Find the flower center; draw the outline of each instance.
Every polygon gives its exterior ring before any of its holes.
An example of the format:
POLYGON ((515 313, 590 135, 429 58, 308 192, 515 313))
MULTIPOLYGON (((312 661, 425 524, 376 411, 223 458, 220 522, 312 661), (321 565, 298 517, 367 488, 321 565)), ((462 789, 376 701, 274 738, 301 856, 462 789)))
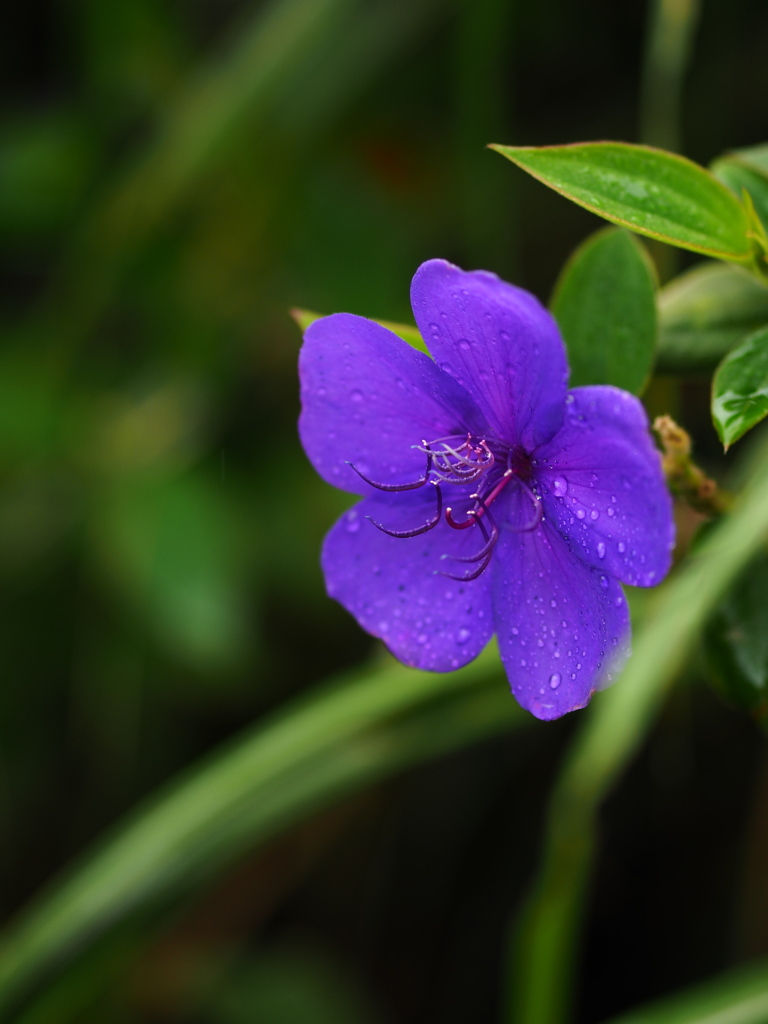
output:
POLYGON ((482 548, 471 556, 441 556, 463 563, 475 564, 475 568, 460 576, 447 573, 441 574, 460 581, 469 581, 481 575, 489 565, 499 533, 491 508, 503 490, 515 480, 531 499, 534 509, 532 521, 521 528, 505 522, 501 526, 516 531, 530 531, 538 526, 542 517, 541 502, 528 485, 532 472, 530 459, 525 451, 488 437, 480 437, 468 433, 440 438, 412 446, 426 454, 426 467, 423 476, 409 484, 380 484, 366 477, 350 463, 351 468, 369 485, 386 492, 400 492, 431 485, 435 487, 437 508, 435 515, 422 525, 408 531, 393 531, 367 516, 375 526, 389 536, 404 539, 415 537, 436 527, 443 517, 443 486, 464 487, 460 500, 468 506, 463 509, 464 518, 456 518, 452 504, 445 507, 444 517, 447 525, 456 530, 478 527, 484 542, 482 548))

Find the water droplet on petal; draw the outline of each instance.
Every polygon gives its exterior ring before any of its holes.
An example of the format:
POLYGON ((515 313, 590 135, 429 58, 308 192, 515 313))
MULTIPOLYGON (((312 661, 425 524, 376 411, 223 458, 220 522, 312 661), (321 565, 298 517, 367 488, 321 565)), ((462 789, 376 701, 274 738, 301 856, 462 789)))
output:
POLYGON ((599 512, 597 510, 593 509, 590 513, 590 519, 594 521, 595 520, 597 520, 599 516, 599 512))
POLYGON ((556 689, 560 685, 561 677, 559 673, 553 673, 549 679, 549 684, 552 689, 556 689))
POLYGON ((602 559, 605 557, 606 551, 606 546, 602 541, 597 543, 597 553, 599 558, 602 559))
POLYGON ((471 635, 471 630, 464 628, 458 629, 456 640, 458 644, 463 644, 467 642, 471 635))
POLYGON ((567 490, 567 481, 561 477, 556 477, 553 482, 554 493, 558 496, 562 496, 566 494, 567 490))
POLYGON ((353 402, 359 404, 363 402, 364 398, 363 393, 358 389, 356 389, 351 392, 350 397, 353 402))
POLYGON ((577 518, 581 520, 585 519, 585 511, 582 509, 578 509, 576 513, 577 518))

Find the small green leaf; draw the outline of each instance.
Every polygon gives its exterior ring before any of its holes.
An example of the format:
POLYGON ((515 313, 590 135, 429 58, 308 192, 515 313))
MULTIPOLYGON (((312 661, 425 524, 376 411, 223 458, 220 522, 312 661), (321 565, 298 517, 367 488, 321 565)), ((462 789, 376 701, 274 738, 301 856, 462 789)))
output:
POLYGON ((728 158, 723 158, 712 164, 711 169, 714 175, 740 197, 743 188, 749 193, 755 206, 756 211, 764 225, 768 225, 768 177, 735 160, 728 158))
POLYGON ((726 449, 764 418, 768 413, 768 327, 764 327, 751 335, 728 355, 718 369, 713 381, 712 414, 717 431, 726 449))
POLYGON ((654 269, 642 245, 631 235, 621 229, 607 228, 599 231, 586 240, 574 253, 566 264, 557 282, 551 303, 552 310, 561 328, 567 345, 571 370, 571 386, 590 384, 611 384, 637 394, 641 393, 651 370, 657 334, 654 269))
POLYGON ((708 171, 683 157, 648 147, 609 142, 599 142, 550 147, 523 147, 491 146, 536 178, 582 206, 612 222, 667 243, 721 259, 749 263, 752 256, 752 243, 748 236, 749 224, 745 209, 732 193, 708 171))
POLYGON ((710 371, 733 348, 749 334, 768 323, 768 289, 756 279, 739 268, 719 263, 706 262, 698 265, 676 278, 657 293, 660 332, 656 368, 662 372, 710 371))
POLYGON ((745 148, 733 151, 728 154, 729 158, 751 168, 756 172, 766 178, 768 178, 768 142, 754 147, 745 148))
MULTIPOLYGON (((429 355, 427 347, 416 326, 383 320, 374 321, 394 333, 412 347, 429 355)), ((303 333, 311 323, 326 315, 302 309, 292 309, 291 315, 303 333)))
POLYGON ((730 701, 749 711, 755 711, 764 707, 768 710, 768 631, 764 628, 768 615, 768 555, 764 550, 754 556, 747 571, 737 580, 715 612, 704 635, 704 644, 708 662, 715 686, 730 701))
POLYGON ((157 638, 175 656, 201 669, 220 670, 236 663, 246 649, 250 634, 242 568, 238 561, 238 522, 218 483, 200 471, 173 476, 133 475, 119 481, 101 495, 93 511, 92 539, 105 576, 121 596, 144 615, 157 638))

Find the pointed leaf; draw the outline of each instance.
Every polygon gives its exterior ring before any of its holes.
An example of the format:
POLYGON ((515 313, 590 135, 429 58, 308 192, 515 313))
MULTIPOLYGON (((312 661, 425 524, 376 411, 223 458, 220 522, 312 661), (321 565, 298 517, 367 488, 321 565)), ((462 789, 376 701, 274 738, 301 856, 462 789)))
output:
POLYGON ((555 287, 551 307, 563 333, 567 345, 571 370, 571 387, 592 384, 610 384, 640 394, 651 370, 657 333, 654 270, 642 245, 631 235, 621 229, 609 228, 600 230, 585 241, 574 253, 565 266, 555 287))
MULTIPOLYGON (((374 321, 394 333, 412 347, 429 355, 427 347, 416 326, 383 320, 374 321)), ((326 315, 302 309, 292 309, 291 315, 302 332, 312 323, 326 315)))
POLYGON ((768 142, 752 147, 736 150, 728 154, 729 158, 749 167, 764 177, 768 178, 768 142))
POLYGON ((713 382, 712 415, 718 434, 726 449, 765 417, 768 413, 768 327, 764 327, 751 335, 728 355, 718 369, 713 382))
POLYGON ((736 197, 708 171, 683 157, 647 147, 611 142, 599 142, 550 147, 492 147, 532 175, 573 201, 612 222, 665 242, 721 259, 748 263, 751 258, 752 246, 748 234, 749 224, 745 210, 736 197))
POLYGON ((712 172, 739 197, 743 189, 749 192, 757 212, 764 225, 768 225, 768 177, 735 160, 724 158, 712 164, 712 172))
POLYGON ((712 369, 725 355, 748 335, 768 323, 768 288, 739 268, 719 263, 706 262, 695 267, 676 278, 657 293, 660 332, 656 367, 662 372, 687 372, 712 369))

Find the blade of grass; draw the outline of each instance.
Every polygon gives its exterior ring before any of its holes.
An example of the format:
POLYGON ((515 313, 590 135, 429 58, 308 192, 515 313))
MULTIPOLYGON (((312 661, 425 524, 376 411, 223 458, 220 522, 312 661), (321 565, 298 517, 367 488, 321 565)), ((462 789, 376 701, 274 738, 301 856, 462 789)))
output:
POLYGON ((605 1024, 764 1024, 768 1017, 768 962, 764 961, 714 978, 699 986, 638 1008, 611 1020, 605 1024))
POLYGON ((597 698, 569 753, 551 798, 541 871, 510 947, 509 1019, 520 1024, 561 1024, 569 1018, 578 940, 595 840, 596 819, 601 803, 626 768, 648 732, 667 689, 683 665, 710 610, 768 535, 768 450, 763 448, 756 472, 728 518, 718 526, 679 572, 655 594, 634 643, 634 654, 615 686, 597 698))
POLYGON ((393 771, 528 720, 509 697, 495 651, 489 650, 468 668, 446 675, 421 673, 390 662, 373 673, 328 687, 284 710, 181 779, 134 813, 85 860, 51 888, 8 930, 0 947, 0 1016, 7 1013, 44 975, 135 912, 156 901, 163 902, 311 812, 393 771))

